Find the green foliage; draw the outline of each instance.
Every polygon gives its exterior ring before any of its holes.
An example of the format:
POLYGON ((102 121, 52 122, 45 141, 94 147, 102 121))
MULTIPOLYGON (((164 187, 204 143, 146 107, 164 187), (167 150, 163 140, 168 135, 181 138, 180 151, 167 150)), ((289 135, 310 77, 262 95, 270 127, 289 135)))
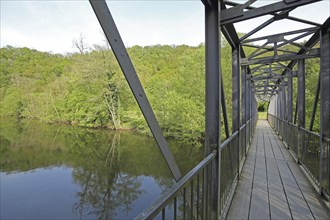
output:
MULTIPOLYGON (((46 122, 57 122, 73 124, 89 127, 106 127, 114 129, 132 129, 151 134, 142 114, 137 105, 118 64, 111 50, 98 46, 93 52, 82 54, 73 54, 66 56, 45 53, 26 48, 16 48, 8 46, 0 49, 1 70, 0 75, 0 114, 20 118, 36 118, 46 122)), ((136 46, 127 49, 161 127, 167 137, 171 137, 192 143, 200 143, 203 139, 204 128, 205 78, 204 74, 205 48, 203 44, 197 47, 181 46, 162 46, 158 45, 144 47, 136 46)), ((229 127, 231 130, 232 101, 231 96, 232 79, 231 48, 226 40, 221 42, 221 70, 224 88, 229 127)), ((310 117, 319 68, 318 59, 307 60, 306 69, 307 74, 306 95, 307 117, 310 117)), ((264 102, 259 105, 266 107, 264 102)), ((318 129, 317 121, 314 128, 318 129)), ((222 122, 222 132, 224 127, 222 122)))

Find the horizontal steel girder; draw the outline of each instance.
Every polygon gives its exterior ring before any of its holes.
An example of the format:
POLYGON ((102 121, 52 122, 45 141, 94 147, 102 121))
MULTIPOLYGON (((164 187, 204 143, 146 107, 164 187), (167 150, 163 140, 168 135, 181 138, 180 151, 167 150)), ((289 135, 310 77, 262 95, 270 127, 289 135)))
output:
POLYGON ((286 61, 297 60, 313 58, 320 57, 320 50, 318 49, 313 49, 307 54, 302 54, 296 55, 298 54, 293 55, 291 54, 287 55, 283 55, 267 57, 255 59, 242 58, 240 63, 242 67, 243 66, 255 64, 268 64, 276 62, 286 61))

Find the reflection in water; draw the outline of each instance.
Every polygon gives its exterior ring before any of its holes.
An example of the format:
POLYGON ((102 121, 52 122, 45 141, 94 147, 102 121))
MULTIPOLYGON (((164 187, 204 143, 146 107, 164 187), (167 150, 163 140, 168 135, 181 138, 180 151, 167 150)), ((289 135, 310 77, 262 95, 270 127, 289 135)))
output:
POLYGON ((80 217, 86 217, 93 215, 100 219, 109 219, 113 217, 116 209, 121 208, 127 215, 131 210, 132 202, 138 198, 141 193, 145 192, 140 189, 141 183, 138 178, 127 174, 120 174, 119 163, 119 153, 117 148, 120 144, 120 133, 115 133, 109 146, 104 152, 95 151, 95 156, 98 162, 98 169, 95 173, 87 168, 78 168, 73 171, 73 176, 74 182, 80 185, 82 189, 81 191, 77 193, 78 201, 73 205, 80 217))
MULTIPOLYGON (((173 180, 164 160, 155 144, 153 139, 130 132, 117 132, 100 129, 85 129, 62 125, 50 125, 32 121, 22 121, 18 123, 8 119, 1 118, 0 133, 0 161, 1 187, 0 191, 1 205, 1 218, 96 218, 100 219, 125 218, 131 218, 140 212, 149 205, 173 184, 173 180), (71 211, 64 211, 64 206, 71 202, 71 211), (21 201, 26 201, 33 204, 28 206, 21 201), (34 170, 42 170, 43 172, 28 172, 34 170), (17 178, 18 173, 24 174, 17 178), (46 201, 41 203, 41 199, 46 201)), ((172 151, 184 173, 188 171, 200 161, 202 155, 201 151, 192 147, 173 142, 170 143, 172 151)))

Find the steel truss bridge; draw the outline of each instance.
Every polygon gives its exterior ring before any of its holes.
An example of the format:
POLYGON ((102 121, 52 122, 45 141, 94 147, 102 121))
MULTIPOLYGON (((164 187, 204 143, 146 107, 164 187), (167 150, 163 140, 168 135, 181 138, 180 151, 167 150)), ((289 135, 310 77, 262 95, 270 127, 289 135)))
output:
POLYGON ((90 0, 91 5, 108 40, 125 77, 176 182, 171 189, 166 192, 153 204, 135 218, 140 219, 160 218, 165 219, 276 219, 329 219, 329 210, 323 200, 329 200, 330 190, 329 186, 330 170, 329 150, 330 138, 330 17, 321 24, 291 16, 290 13, 299 7, 311 4, 318 4, 318 0, 288 0, 268 1, 261 6, 256 7, 258 0, 235 1, 219 0, 202 0, 205 10, 205 77, 206 81, 205 110, 205 158, 185 176, 182 175, 164 137, 108 7, 104 0, 90 0), (220 65, 221 37, 220 30, 232 48, 232 132, 229 131, 228 120, 220 65), (310 123, 306 125, 305 93, 306 76, 306 59, 319 58, 320 69, 310 123), (279 21, 294 21, 309 27, 260 37, 252 37, 268 25, 279 21), (238 22, 247 21, 267 15, 271 17, 243 36, 238 36, 234 24, 238 22), (258 121, 257 108, 258 101, 269 102, 268 121, 258 121), (320 133, 312 132, 316 114, 320 119, 320 133), (223 117, 225 131, 220 131, 220 117, 223 117), (221 142, 221 132, 225 132, 226 140, 221 142), (292 84, 296 77, 297 85, 292 84), (303 44, 300 39, 307 39, 303 44), (293 101, 294 93, 298 94, 293 101))

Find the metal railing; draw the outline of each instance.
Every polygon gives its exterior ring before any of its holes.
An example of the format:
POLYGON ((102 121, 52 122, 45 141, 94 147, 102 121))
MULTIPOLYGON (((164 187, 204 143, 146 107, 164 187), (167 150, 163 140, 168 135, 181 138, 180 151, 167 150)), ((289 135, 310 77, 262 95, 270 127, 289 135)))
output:
POLYGON ((141 213, 134 219, 209 219, 211 215, 210 196, 212 194, 209 183, 212 178, 211 174, 212 162, 217 159, 218 152, 220 156, 220 184, 220 194, 219 192, 220 200, 219 208, 220 210, 220 215, 225 216, 233 195, 237 183, 239 172, 239 167, 243 162, 250 143, 252 139, 253 132, 257 122, 257 116, 255 116, 240 128, 240 132, 236 131, 227 139, 220 146, 219 152, 215 150, 210 154, 195 167, 179 181, 176 183, 154 203, 141 213))
POLYGON ((321 140, 320 135, 305 129, 289 122, 283 120, 273 115, 268 114, 268 120, 270 124, 278 135, 286 142, 287 146, 293 153, 297 160, 302 165, 318 187, 319 187, 319 191, 323 194, 329 199, 329 194, 330 190, 329 185, 329 146, 330 140, 323 138, 322 143, 322 150, 321 147, 321 140))

